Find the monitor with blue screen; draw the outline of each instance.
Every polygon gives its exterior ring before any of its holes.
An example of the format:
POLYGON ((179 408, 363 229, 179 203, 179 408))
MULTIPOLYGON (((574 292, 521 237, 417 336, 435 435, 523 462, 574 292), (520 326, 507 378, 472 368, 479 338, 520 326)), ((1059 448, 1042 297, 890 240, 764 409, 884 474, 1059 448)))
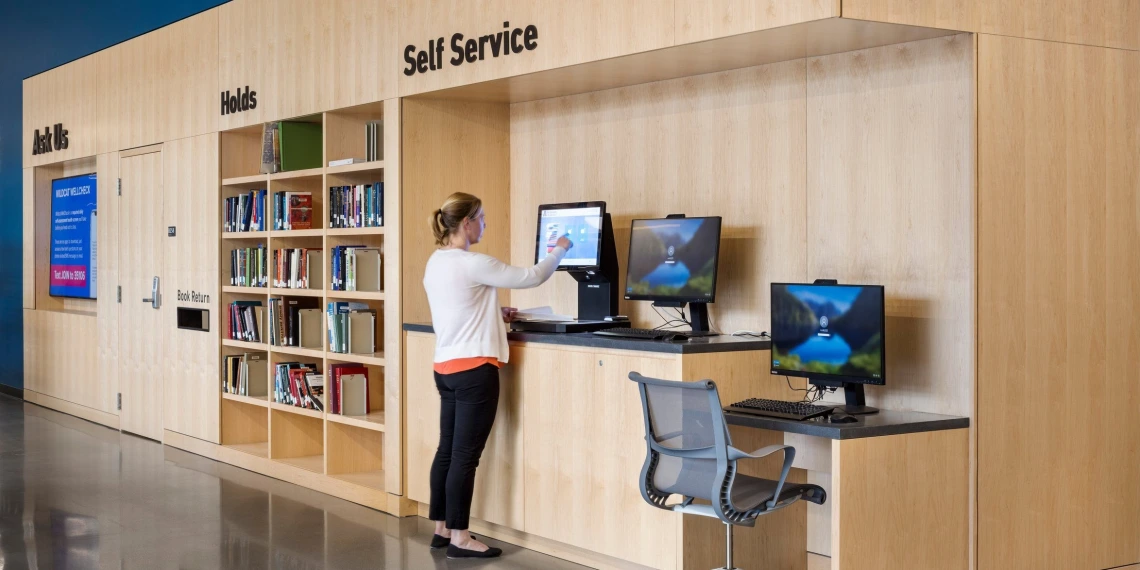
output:
POLYGON ((848 383, 885 384, 885 348, 884 287, 871 285, 804 284, 773 283, 771 287, 771 373, 807 377, 815 381, 835 380, 848 383))
POLYGON ((581 202, 575 203, 541 205, 539 209, 535 259, 536 263, 546 257, 554 248, 559 238, 565 235, 573 242, 573 246, 559 264, 559 270, 592 268, 600 266, 600 258, 603 220, 605 213, 605 202, 581 202))

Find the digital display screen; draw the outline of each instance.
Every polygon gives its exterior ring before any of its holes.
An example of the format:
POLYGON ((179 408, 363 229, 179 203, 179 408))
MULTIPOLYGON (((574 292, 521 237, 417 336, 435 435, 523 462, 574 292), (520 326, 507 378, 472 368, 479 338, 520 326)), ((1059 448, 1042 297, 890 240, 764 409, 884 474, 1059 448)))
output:
POLYGON ((791 372, 809 376, 839 376, 851 378, 863 378, 872 383, 883 378, 884 358, 884 289, 880 286, 867 286, 772 284, 771 325, 772 333, 771 368, 773 373, 791 372))
POLYGON ((559 264, 560 268, 599 266, 600 244, 604 211, 604 205, 588 205, 581 207, 569 207, 547 206, 540 207, 536 255, 536 262, 546 257, 556 246, 558 239, 564 235, 573 242, 573 246, 559 264))
POLYGON ((630 249, 626 285, 626 299, 700 302, 710 302, 714 300, 717 275, 721 219, 717 217, 700 218, 678 218, 647 220, 634 220, 631 227, 630 249))
POLYGON ((97 178, 95 173, 53 180, 51 186, 51 212, 49 294, 54 296, 95 299, 97 290, 96 276, 97 262, 97 178))

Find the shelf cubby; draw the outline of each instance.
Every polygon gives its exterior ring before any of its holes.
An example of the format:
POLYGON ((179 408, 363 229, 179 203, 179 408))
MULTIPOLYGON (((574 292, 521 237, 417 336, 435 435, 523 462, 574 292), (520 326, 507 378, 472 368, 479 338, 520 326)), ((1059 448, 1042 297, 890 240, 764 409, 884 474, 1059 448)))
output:
POLYGON ((257 124, 220 133, 221 178, 224 186, 238 186, 243 184, 260 182, 264 184, 266 176, 260 172, 262 152, 262 124, 257 124))
POLYGON ((327 291, 325 296, 327 312, 327 303, 340 302, 362 303, 369 309, 375 311, 376 317, 373 331, 374 351, 367 353, 344 353, 335 351, 333 347, 327 347, 327 357, 334 360, 377 365, 383 366, 384 330, 384 301, 344 295, 336 291, 327 291))
MULTIPOLYGON (((326 112, 324 121, 325 165, 330 161, 352 158, 363 161, 366 157, 366 126, 369 121, 384 120, 384 105, 382 101, 326 112)), ((377 136, 381 144, 383 143, 383 131, 377 136)), ((383 160, 383 154, 377 160, 367 164, 374 164, 383 160)), ((360 166, 359 163, 346 166, 360 166)))
POLYGON ((275 460, 318 473, 323 473, 324 437, 324 423, 318 411, 316 416, 304 412, 312 412, 301 408, 287 409, 292 407, 274 403, 269 410, 271 434, 270 443, 270 458, 275 460))
MULTIPOLYGON (((387 262, 385 252, 385 240, 382 232, 376 233, 364 231, 349 234, 336 234, 330 233, 325 239, 326 248, 325 253, 325 283, 326 295, 331 300, 335 298, 342 300, 358 300, 379 301, 384 299, 383 291, 384 285, 383 276, 384 272, 382 266, 381 273, 380 291, 348 291, 334 290, 332 281, 333 275, 334 248, 341 246, 362 246, 366 248, 375 248, 380 250, 381 266, 387 262)), ((384 228, 362 228, 366 230, 381 230, 384 228)), ((378 316, 383 314, 378 312, 378 316)))
POLYGON ((323 187, 323 171, 315 168, 316 174, 307 171, 299 171, 274 175, 270 178, 267 208, 269 212, 267 228, 271 231, 271 238, 280 235, 309 235, 322 236, 325 225, 326 211, 324 207, 327 192, 323 187), (307 192, 311 194, 311 228, 287 230, 280 230, 274 229, 273 221, 276 215, 276 195, 290 192, 307 192), (296 175, 296 172, 307 172, 304 176, 296 175))
POLYGON ((383 432, 363 428, 347 423, 329 422, 327 426, 327 474, 331 477, 358 485, 384 491, 383 452, 383 432))
POLYGON ((253 403, 230 398, 222 398, 221 403, 222 429, 221 434, 221 445, 240 451, 262 457, 268 457, 269 425, 268 411, 266 407, 253 403))
MULTIPOLYGON (((343 358, 360 355, 348 355, 328 353, 328 365, 341 364, 355 364, 362 365, 368 370, 368 414, 361 416, 348 416, 329 413, 325 415, 329 421, 352 425, 374 431, 384 431, 385 413, 385 397, 384 386, 385 370, 384 365, 360 361, 364 359, 343 358)), ((326 378, 326 394, 330 393, 331 378, 326 378)))
MULTIPOLYGON (((333 188, 346 186, 369 185, 384 182, 384 171, 382 167, 372 168, 366 168, 362 165, 348 165, 355 168, 354 170, 342 170, 349 167, 332 167, 325 177, 324 199, 331 209, 333 202, 331 195, 333 188), (333 168, 340 168, 334 172, 333 168)), ((341 232, 348 230, 373 230, 372 232, 339 233, 339 235, 364 235, 377 232, 373 231, 383 227, 383 223, 378 226, 374 226, 351 228, 333 228, 327 218, 330 213, 326 212, 326 223, 330 231, 341 232)), ((337 233, 331 233, 328 235, 338 235, 337 233)), ((385 185, 385 193, 388 187, 385 185)))

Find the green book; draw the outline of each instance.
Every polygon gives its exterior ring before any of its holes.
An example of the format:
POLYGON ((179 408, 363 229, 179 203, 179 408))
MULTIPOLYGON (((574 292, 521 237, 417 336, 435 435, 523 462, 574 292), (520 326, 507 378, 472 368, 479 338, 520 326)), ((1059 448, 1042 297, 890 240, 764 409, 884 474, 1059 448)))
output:
POLYGON ((322 166, 322 125, 318 123, 297 122, 281 121, 280 126, 280 143, 281 165, 282 171, 289 171, 313 168, 318 168, 322 166))

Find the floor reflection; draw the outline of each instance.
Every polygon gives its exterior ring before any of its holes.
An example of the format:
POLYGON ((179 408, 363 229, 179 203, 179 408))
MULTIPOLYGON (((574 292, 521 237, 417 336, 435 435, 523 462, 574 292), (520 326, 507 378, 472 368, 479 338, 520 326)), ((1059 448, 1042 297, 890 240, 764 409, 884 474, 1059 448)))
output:
POLYGON ((502 559, 491 561, 450 561, 427 547, 433 531, 430 522, 414 516, 402 519, 158 444, 0 395, 0 568, 61 569, 296 569, 505 569, 538 568, 557 570, 583 567, 506 544, 488 541, 506 551, 502 559))

